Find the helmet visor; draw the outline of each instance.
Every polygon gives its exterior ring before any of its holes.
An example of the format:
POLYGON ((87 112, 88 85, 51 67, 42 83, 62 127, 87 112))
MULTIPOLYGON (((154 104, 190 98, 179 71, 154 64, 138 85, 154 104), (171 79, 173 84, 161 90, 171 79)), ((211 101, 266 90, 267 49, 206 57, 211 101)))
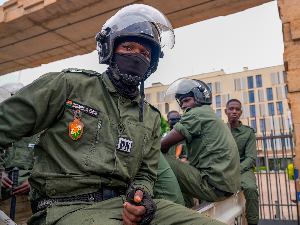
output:
POLYGON ((184 79, 180 78, 182 79, 177 80, 170 85, 167 89, 165 93, 165 101, 169 103, 170 105, 175 99, 175 95, 178 94, 186 94, 190 92, 193 88, 197 87, 201 87, 201 86, 197 81, 190 79, 184 79))
POLYGON ((168 46, 169 48, 173 48, 175 40, 174 33, 172 26, 170 22, 165 15, 158 10, 150 6, 142 4, 133 4, 135 5, 130 5, 121 9, 113 16, 103 25, 102 30, 103 32, 108 26, 115 32, 120 31, 129 26, 133 24, 147 21, 153 23, 159 33, 159 41, 160 47, 168 46))

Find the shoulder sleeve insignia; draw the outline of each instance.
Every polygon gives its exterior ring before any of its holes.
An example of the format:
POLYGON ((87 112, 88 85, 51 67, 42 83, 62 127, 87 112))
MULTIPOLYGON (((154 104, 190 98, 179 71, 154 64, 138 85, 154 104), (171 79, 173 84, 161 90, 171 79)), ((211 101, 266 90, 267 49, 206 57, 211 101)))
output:
POLYGON ((65 103, 65 106, 72 109, 76 110, 80 110, 80 111, 92 116, 98 118, 99 112, 99 111, 90 107, 79 103, 71 100, 69 99, 67 99, 65 103))

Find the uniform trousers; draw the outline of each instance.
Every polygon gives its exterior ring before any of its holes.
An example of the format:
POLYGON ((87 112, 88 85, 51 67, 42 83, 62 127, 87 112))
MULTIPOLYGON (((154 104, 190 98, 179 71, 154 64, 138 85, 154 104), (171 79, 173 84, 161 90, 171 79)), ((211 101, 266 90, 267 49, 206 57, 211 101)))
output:
POLYGON ((247 170, 241 174, 241 185, 244 191, 244 194, 246 201, 245 209, 247 222, 253 224, 258 224, 259 220, 259 207, 258 192, 256 182, 256 178, 254 172, 252 171, 247 170))
MULTIPOLYGON (((54 203, 46 209, 35 214, 28 220, 27 225, 71 225, 122 225, 122 213, 124 208, 123 205, 126 200, 124 195, 106 200, 102 202, 58 202, 54 203)), ((154 220, 149 225, 196 225, 225 225, 225 224, 202 214, 167 200, 161 199, 154 199, 157 209, 154 220)))
POLYGON ((196 168, 175 158, 174 156, 164 155, 166 159, 171 167, 177 179, 181 189, 182 193, 192 197, 201 200, 210 201, 214 202, 226 200, 229 197, 221 197, 214 192, 214 188, 207 184, 208 176, 196 168))
POLYGON ((160 157, 159 162, 157 173, 157 179, 153 190, 154 198, 155 199, 165 199, 184 206, 185 204, 178 182, 170 166, 164 157, 162 153, 160 153, 160 157))

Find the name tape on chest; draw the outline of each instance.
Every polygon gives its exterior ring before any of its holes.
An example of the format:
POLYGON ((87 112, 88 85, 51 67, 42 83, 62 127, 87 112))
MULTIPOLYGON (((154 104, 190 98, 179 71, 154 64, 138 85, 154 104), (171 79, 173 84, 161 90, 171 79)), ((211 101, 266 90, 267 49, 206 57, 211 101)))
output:
POLYGON ((90 107, 79 103, 71 100, 67 99, 65 103, 65 106, 72 109, 76 110, 80 110, 80 111, 92 116, 98 118, 99 112, 99 111, 90 107))
POLYGON ((30 148, 34 148, 35 144, 29 143, 28 146, 30 148))
POLYGON ((132 141, 128 139, 122 138, 120 136, 119 141, 117 146, 117 150, 122 151, 129 153, 130 153, 132 146, 132 141))

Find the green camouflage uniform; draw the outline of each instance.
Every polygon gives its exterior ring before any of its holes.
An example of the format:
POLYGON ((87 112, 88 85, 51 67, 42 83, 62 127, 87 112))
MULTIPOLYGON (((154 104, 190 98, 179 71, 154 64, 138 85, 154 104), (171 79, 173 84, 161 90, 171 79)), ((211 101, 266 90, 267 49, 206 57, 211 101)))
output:
MULTIPOLYGON (((0 150, 4 149, 26 135, 31 135, 43 131, 35 147, 35 154, 36 160, 29 181, 32 188, 30 199, 34 200, 42 196, 48 196, 52 198, 59 198, 75 196, 94 192, 103 186, 117 187, 121 190, 127 189, 123 194, 130 192, 129 183, 134 182, 136 187, 144 188, 152 197, 154 183, 156 178, 160 152, 160 115, 155 108, 144 102, 144 122, 139 122, 139 96, 132 100, 123 97, 118 93, 105 73, 101 75, 93 71, 65 70, 60 73, 50 73, 41 77, 21 90, 15 95, 0 104, 0 150), (76 130, 70 126, 77 118, 83 125, 76 130), (82 112, 75 113, 77 109, 82 112)), ((122 224, 122 218, 123 204, 126 200, 125 195, 100 202, 58 202, 54 203, 46 209, 34 214, 29 220, 27 224, 122 224)), ((222 223, 166 200, 155 200, 158 207, 155 219, 150 224, 220 224, 222 223)))
POLYGON ((242 188, 243 188, 246 201, 246 218, 248 223, 254 224, 258 224, 259 220, 259 207, 258 194, 255 175, 253 171, 255 166, 256 152, 256 140, 255 131, 251 127, 243 125, 241 121, 240 124, 237 128, 231 126, 231 132, 237 144, 239 152, 240 158, 241 183, 242 188))
POLYGON ((239 156, 236 144, 228 128, 212 109, 211 106, 203 105, 204 106, 193 108, 188 108, 184 113, 180 121, 173 127, 186 138, 187 152, 189 161, 189 165, 180 161, 171 156, 165 156, 174 172, 180 185, 182 192, 197 199, 209 201, 221 201, 226 199, 226 196, 219 196, 214 189, 216 188, 225 192, 232 193, 236 193, 240 186, 239 156))
MULTIPOLYGON (((27 181, 33 167, 34 161, 34 146, 36 141, 38 137, 38 134, 37 134, 30 137, 24 137, 19 141, 13 144, 13 146, 6 149, 5 152, 4 162, 5 172, 8 174, 14 167, 18 167, 19 169, 18 184, 19 187, 23 182, 27 181)), ((12 189, 4 189, 0 190, 2 191, 1 196, 3 201, 4 200, 9 199, 12 195, 12 189)))

